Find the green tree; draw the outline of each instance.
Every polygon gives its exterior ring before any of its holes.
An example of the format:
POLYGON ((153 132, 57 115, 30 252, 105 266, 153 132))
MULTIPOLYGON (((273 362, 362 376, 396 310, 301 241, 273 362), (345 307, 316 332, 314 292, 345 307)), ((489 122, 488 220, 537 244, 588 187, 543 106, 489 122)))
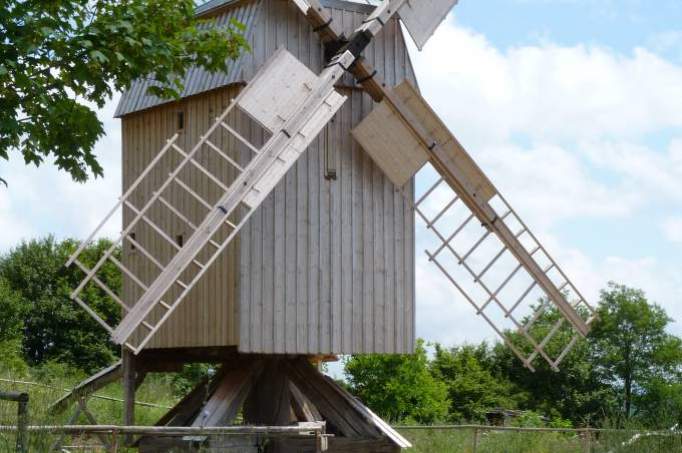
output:
POLYGON ((21 351, 23 324, 23 311, 24 307, 20 297, 16 292, 11 289, 6 279, 0 278, 0 371, 23 375, 27 370, 27 366, 25 362, 21 351))
MULTIPOLYGON (((77 245, 75 241, 69 240, 58 242, 49 237, 44 239, 24 242, 0 258, 0 277, 17 298, 20 308, 14 312, 23 329, 22 346, 25 358, 30 365, 38 365, 51 361, 65 362, 90 373, 112 362, 119 350, 109 340, 107 333, 81 308, 70 299, 70 294, 83 278, 83 274, 75 265, 65 269, 64 264, 77 245)), ((120 319, 120 309, 116 303, 94 284, 89 284, 84 291, 81 297, 108 322, 115 323, 120 319)), ((115 291, 119 291, 121 286, 120 271, 111 263, 106 263, 99 275, 102 281, 115 291)), ((111 244, 106 240, 100 240, 86 249, 81 261, 91 267, 111 244)))
MULTIPOLYGON (((567 419, 578 425, 593 425, 604 418, 613 414, 616 409, 615 393, 609 385, 601 381, 589 359, 589 341, 582 340, 578 342, 571 352, 565 357, 559 366, 559 371, 552 370, 546 362, 539 360, 534 361, 535 371, 529 371, 505 344, 494 345, 494 362, 493 373, 503 376, 523 392, 524 398, 519 398, 519 409, 532 410, 555 419, 567 419)), ((552 312, 536 321, 540 324, 552 325, 558 313, 552 312)))
POLYGON ((234 58, 248 47, 242 33, 244 28, 235 21, 224 27, 203 26, 194 16, 194 1, 187 0, 0 0, 0 100, 0 157, 8 159, 10 150, 19 149, 26 163, 41 164, 47 156, 52 156, 57 167, 69 172, 75 181, 85 181, 91 175, 100 176, 104 173, 93 152, 94 144, 105 132, 91 105, 102 106, 115 90, 124 90, 138 77, 153 77, 159 84, 150 93, 164 97, 176 97, 182 88, 181 76, 194 64, 212 71, 226 70, 227 61, 234 58))
MULTIPOLYGON (((527 398, 519 404, 521 409, 537 411, 552 418, 568 419, 579 425, 588 425, 613 414, 615 407, 615 396, 611 387, 602 381, 590 359, 591 341, 578 341, 563 359, 557 372, 542 358, 538 356, 533 363, 535 370, 531 371, 514 355, 510 348, 503 344, 494 345, 493 362, 494 373, 505 377, 523 391, 527 398)), ((539 342, 550 332, 557 321, 561 318, 561 314, 550 303, 530 329, 529 334, 539 342)), ((565 322, 544 347, 550 357, 557 357, 575 333, 565 322)), ((518 332, 507 332, 511 341, 527 355, 533 352, 528 341, 518 332)))
POLYGON ((411 420, 421 423, 431 423, 446 418, 449 403, 445 384, 435 379, 429 371, 428 356, 422 340, 418 340, 414 355, 354 355, 345 362, 345 373, 350 385, 351 391, 380 416, 392 422, 411 420))
POLYGON ((6 279, 0 277, 0 343, 15 340, 21 338, 23 326, 23 311, 24 307, 19 294, 12 289, 6 279))
POLYGON ((485 420, 485 414, 487 410, 498 407, 513 409, 517 407, 519 400, 525 398, 505 376, 493 374, 491 351, 485 342, 477 346, 469 345, 447 349, 436 343, 435 355, 430 366, 432 373, 437 380, 446 383, 450 404, 448 417, 452 422, 471 421, 481 422, 485 420))
POLYGON ((682 362, 682 342, 679 338, 668 333, 666 329, 672 320, 662 307, 648 301, 643 291, 610 282, 608 289, 602 291, 598 310, 599 320, 595 325, 590 336, 590 360, 603 381, 618 391, 620 398, 623 417, 627 419, 636 414, 639 407, 638 402, 647 400, 646 389, 654 389, 677 380, 682 362))

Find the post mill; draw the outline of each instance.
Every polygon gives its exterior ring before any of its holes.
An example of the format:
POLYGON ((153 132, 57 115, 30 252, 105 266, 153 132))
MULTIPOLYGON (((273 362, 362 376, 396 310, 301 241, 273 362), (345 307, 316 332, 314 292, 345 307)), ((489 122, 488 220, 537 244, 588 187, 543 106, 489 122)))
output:
MULTIPOLYGON (((251 50, 230 63, 229 73, 212 74, 196 68, 185 75, 181 100, 165 101, 147 94, 151 80, 139 80, 122 96, 116 115, 122 119, 123 196, 102 223, 67 262, 82 269, 85 278, 71 295, 123 347, 123 361, 82 384, 90 390, 122 375, 126 402, 125 424, 132 425, 135 388, 149 372, 178 370, 186 362, 210 362, 221 365, 205 396, 198 387, 158 422, 168 426, 221 426, 233 423, 238 412, 246 425, 285 425, 298 421, 326 421, 330 451, 398 451, 409 443, 312 364, 329 356, 363 353, 401 354, 413 352, 415 338, 415 216, 432 242, 427 257, 453 286, 453 304, 468 301, 530 370, 539 359, 556 368, 580 337, 587 334, 595 312, 499 192, 420 95, 406 44, 405 28, 420 50, 457 0, 387 0, 361 3, 342 0, 212 0, 196 8, 197 17, 214 19, 211 26, 231 26, 233 19, 244 24, 251 50), (86 267, 78 257, 106 223, 122 221, 122 231, 112 247, 95 266, 86 267), (122 320, 114 326, 87 303, 88 290, 102 291, 122 306, 122 320), (121 295, 106 287, 97 275, 106 260, 114 262, 124 275, 121 295), (425 166, 436 176, 429 187, 415 187, 414 175, 425 166), (552 312, 555 326, 539 331, 532 326, 543 314, 552 312)), ((159 439, 141 439, 140 451, 164 451, 159 439)), ((306 446, 280 443, 271 451, 305 451, 306 446)))

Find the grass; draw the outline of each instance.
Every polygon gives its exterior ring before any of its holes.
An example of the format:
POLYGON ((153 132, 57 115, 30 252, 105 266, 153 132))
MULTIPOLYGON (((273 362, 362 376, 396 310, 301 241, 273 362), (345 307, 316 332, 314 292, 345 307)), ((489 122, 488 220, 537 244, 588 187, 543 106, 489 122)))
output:
MULTIPOLYGON (((582 453, 587 451, 584 440, 574 433, 554 433, 479 431, 476 441, 476 453, 582 453)), ((80 380, 81 376, 64 377, 59 371, 43 372, 36 375, 22 376, 16 379, 41 382, 41 386, 28 386, 24 384, 0 382, 0 389, 7 391, 28 391, 30 395, 29 410, 29 423, 33 425, 65 425, 74 411, 73 407, 61 414, 52 414, 47 410, 51 404, 65 393, 62 388, 70 388, 80 380)), ((414 447, 408 453, 474 453, 474 431, 470 429, 457 430, 436 428, 426 429, 397 428, 401 433, 413 443, 414 447)), ((627 444, 634 437, 632 432, 610 432, 598 434, 591 444, 591 453, 650 453, 682 451, 682 435, 668 436, 643 436, 627 444)), ((172 406, 176 401, 169 378, 161 375, 150 375, 138 390, 136 399, 162 406, 172 406)), ((99 424, 120 424, 122 417, 122 404, 118 401, 90 398, 87 405, 99 424)), ((137 425, 153 425, 167 410, 162 407, 149 407, 137 405, 136 410, 137 425)), ((46 452, 56 439, 55 434, 31 433, 29 452, 46 452)), ((16 425, 16 403, 0 400, 0 425, 16 425)), ((15 452, 15 438, 13 433, 0 432, 0 453, 15 452)), ((111 384, 96 394, 121 399, 123 392, 121 384, 111 384)), ((82 414, 73 424, 91 424, 82 414)), ((101 452, 94 444, 92 448, 78 451, 101 452)), ((123 453, 126 449, 118 449, 123 453)))
POLYGON ((476 441, 476 450, 474 450, 474 430, 422 429, 399 429, 403 435, 413 443, 414 447, 410 453, 481 453, 583 453, 589 451, 593 453, 665 453, 682 451, 682 435, 640 437, 628 444, 634 434, 630 432, 614 432, 594 434, 588 451, 586 440, 573 433, 529 432, 504 432, 496 431, 480 432, 476 441))
MULTIPOLYGON (((63 389, 71 388, 81 380, 81 376, 64 377, 57 371, 51 376, 43 371, 38 374, 18 377, 2 376, 2 379, 37 382, 41 385, 30 385, 0 381, 0 390, 9 391, 28 392, 30 396, 29 405, 29 425, 63 425, 68 423, 75 410, 73 405, 62 414, 54 414, 49 411, 50 405, 66 393, 63 389)), ((150 375, 138 389, 136 397, 138 401, 148 402, 161 406, 171 407, 177 400, 173 394, 168 379, 162 376, 150 375)), ((87 406, 99 425, 120 424, 123 417, 123 406, 121 402, 91 397, 87 402, 87 406)), ((168 410, 163 407, 150 407, 138 405, 136 409, 136 422, 140 425, 152 425, 168 410)), ((29 437, 29 452, 46 452, 57 438, 56 435, 45 433, 31 433, 29 437)), ((15 425, 17 421, 17 404, 9 401, 0 401, 0 425, 15 425)), ((0 453, 14 452, 16 440, 14 433, 0 432, 0 453)), ((122 400, 123 394, 122 384, 114 383, 97 392, 98 395, 122 400)), ((92 424, 83 413, 70 424, 92 424)), ((88 450, 94 452, 99 450, 88 450)))

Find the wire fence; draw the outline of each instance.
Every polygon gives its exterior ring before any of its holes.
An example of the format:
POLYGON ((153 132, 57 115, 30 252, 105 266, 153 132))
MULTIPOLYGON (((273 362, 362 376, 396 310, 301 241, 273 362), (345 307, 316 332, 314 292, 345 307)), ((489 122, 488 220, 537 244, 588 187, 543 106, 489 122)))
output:
POLYGON ((395 427, 415 445, 414 453, 427 452, 431 453, 450 452, 477 453, 542 453, 546 452, 557 453, 659 453, 682 452, 682 432, 675 430, 656 430, 652 431, 628 429, 571 428, 542 428, 480 425, 446 425, 434 426, 413 425, 395 427))
MULTIPOLYGON (((63 392, 61 385, 48 386, 27 381, 12 380, 14 392, 0 393, 0 453, 57 451, 61 453, 74 452, 97 453, 139 451, 126 447, 124 440, 132 435, 137 439, 152 438, 166 443, 167 447, 139 450, 152 452, 189 451, 263 451, 267 443, 296 439, 306 442, 323 451, 328 436, 323 429, 300 425, 282 428, 237 426, 217 428, 174 428, 165 432, 163 428, 151 426, 124 426, 100 424, 82 417, 74 423, 69 421, 69 411, 57 417, 45 410, 63 392), (23 389, 34 386, 30 400, 23 389)), ((635 453, 682 452, 682 432, 675 429, 665 430, 606 429, 586 428, 539 428, 479 425, 397 425, 396 429, 413 443, 414 447, 408 453, 489 453, 545 453, 635 453)), ((93 413, 105 423, 121 420, 120 399, 102 395, 91 402, 93 413)), ((148 403, 143 405, 148 416, 146 420, 136 420, 142 425, 152 425, 166 410, 167 405, 148 403)))

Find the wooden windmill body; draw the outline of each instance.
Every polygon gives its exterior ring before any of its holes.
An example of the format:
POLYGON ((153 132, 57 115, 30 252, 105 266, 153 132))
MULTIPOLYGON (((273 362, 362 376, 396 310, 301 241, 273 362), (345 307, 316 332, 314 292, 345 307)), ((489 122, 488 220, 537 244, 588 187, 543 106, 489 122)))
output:
MULTIPOLYGON (((86 277, 72 295, 124 348, 123 364, 112 372, 124 374, 129 424, 134 422, 132 407, 135 385, 147 372, 174 370, 191 361, 223 364, 217 377, 183 399, 159 424, 206 426, 232 423, 239 411, 246 423, 276 425, 324 419, 335 436, 331 451, 396 451, 410 444, 345 391, 310 365, 326 356, 363 353, 411 353, 415 342, 415 217, 422 219, 437 245, 426 254, 464 300, 468 301, 531 370, 539 358, 555 369, 581 335, 587 334, 594 311, 419 93, 399 18, 420 49, 456 1, 452 0, 385 0, 375 5, 339 0, 214 0, 197 9, 198 16, 214 18, 216 26, 228 26, 232 18, 245 24, 251 51, 232 63, 227 74, 211 74, 196 68, 185 75, 182 99, 168 103, 146 94, 150 81, 137 81, 122 98, 116 115, 123 120, 123 196, 111 215, 122 209, 121 260, 108 253, 101 260, 112 260, 123 270, 123 293, 115 294, 96 277, 101 263, 89 269, 77 260, 88 239, 69 261, 82 269, 86 277), (82 293, 90 284, 122 304, 124 319, 114 327, 90 307, 82 293), (415 196, 414 174, 428 162, 439 177, 415 196), (554 312, 555 326, 537 333, 533 323, 554 312), (208 387, 210 398, 198 398, 208 387), (544 298, 538 306, 535 291, 544 298), (459 210, 466 214, 455 223, 459 210)), ((306 446, 279 443, 281 451, 308 451, 306 446)), ((159 449, 158 439, 142 439, 140 448, 159 449)))
MULTIPOLYGON (((147 348, 236 346, 241 352, 306 354, 401 353, 412 352, 414 331, 414 216, 407 201, 352 138, 350 132, 372 109, 372 99, 347 75, 335 86, 348 100, 269 195, 233 243, 214 264, 198 286, 149 342, 147 348)), ((317 74, 324 65, 324 49, 315 31, 293 4, 286 1, 254 1, 225 3, 206 12, 223 24, 233 18, 244 23, 251 50, 231 65, 227 76, 214 76, 199 70, 186 76, 186 96, 178 102, 166 103, 144 96, 147 86, 141 81, 123 96, 116 116, 122 117, 124 191, 146 167, 170 137, 179 132, 176 144, 187 151, 279 48, 284 48, 317 74)), ((381 73, 391 74, 390 84, 415 79, 400 27, 394 19, 366 52, 381 73)), ((373 9, 369 5, 332 1, 330 12, 349 35, 373 9)), ((206 214, 206 208, 180 187, 175 187, 167 200, 179 209, 196 226, 206 214)), ((150 214, 174 240, 187 239, 192 231, 185 221, 166 210, 150 214)), ((138 241, 156 256, 171 253, 171 246, 144 222, 134 232, 138 241)), ((186 182, 199 194, 211 202, 222 192, 218 185, 195 169, 186 182)), ((235 169, 218 155, 203 153, 198 159, 225 181, 235 177, 235 169)), ((141 252, 130 244, 124 248, 124 263, 137 273, 154 272, 141 252)), ((213 139, 219 147, 234 149, 239 143, 224 130, 213 139)), ((234 126, 248 132, 248 119, 242 114, 234 126)), ((140 291, 133 281, 127 280, 124 293, 140 291)), ((147 193, 139 193, 133 203, 140 205, 147 193)), ((134 214, 129 208, 124 216, 124 226, 134 214)), ((241 149, 233 155, 241 159, 249 151, 241 149)))

